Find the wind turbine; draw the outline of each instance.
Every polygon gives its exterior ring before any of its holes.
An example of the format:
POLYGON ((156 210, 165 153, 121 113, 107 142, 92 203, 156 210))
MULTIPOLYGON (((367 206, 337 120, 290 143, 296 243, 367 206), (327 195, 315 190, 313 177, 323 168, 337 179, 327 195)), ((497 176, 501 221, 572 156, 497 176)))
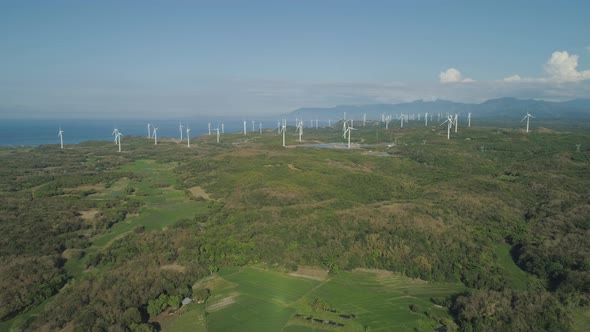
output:
POLYGON ((262 122, 259 122, 259 134, 262 134, 262 122))
POLYGON ((366 123, 366 113, 364 113, 363 118, 363 127, 365 127, 366 123))
POLYGON ((63 129, 62 131, 61 127, 60 125, 58 135, 60 139, 61 150, 62 148, 63 150, 63 129))
POLYGON ((299 142, 303 141, 302 140, 303 128, 303 121, 300 121, 297 125, 296 130, 300 131, 299 132, 299 142))
POLYGON ((458 121, 458 113, 456 113, 454 117, 454 124, 455 128, 454 129, 455 133, 457 133, 458 121))
POLYGON ((408 117, 406 115, 402 114, 400 116, 400 128, 403 128, 404 118, 404 117, 408 117))
POLYGON ((424 116, 425 122, 425 126, 428 126, 428 113, 425 113, 425 118, 424 116))
POLYGON ((347 138, 345 137, 348 136, 348 147, 350 150, 351 146, 351 141, 350 143, 351 137, 351 131, 357 129, 353 128, 352 123, 349 127, 348 125, 343 135, 343 138, 347 138))
POLYGON ((529 124, 530 118, 536 118, 527 112, 526 116, 519 122, 521 122, 525 120, 526 118, 527 122, 525 123, 527 123, 526 130, 527 134, 529 131, 529 124))
POLYGON ((471 114, 473 113, 469 112, 468 115, 468 127, 470 127, 471 119, 471 114))
POLYGON ((217 141, 218 144, 220 141, 220 132, 219 128, 215 128, 214 130, 216 131, 217 141))
POLYGON ((245 119, 243 122, 243 129, 244 135, 247 135, 247 130, 246 125, 247 127, 247 122, 245 119))
POLYGON ((441 126, 446 123, 447 123, 447 139, 450 139, 450 134, 451 128, 453 124, 453 116, 449 115, 446 120, 442 123, 441 122, 441 126))
POLYGON ((187 122, 186 131, 187 143, 187 147, 191 148, 190 147, 190 129, 188 124, 187 122))
POLYGON ((210 137, 211 133, 211 124, 209 121, 208 126, 208 134, 210 137))
POLYGON ((252 125, 252 132, 256 131, 255 130, 255 121, 253 120, 251 121, 252 125))
POLYGON ((226 133, 224 131, 224 124, 222 121, 221 126, 221 130, 222 134, 226 133))
POLYGON ((151 132, 150 128, 151 124, 148 123, 147 126, 148 136, 146 137, 151 138, 151 132))
POLYGON ((181 142, 183 139, 183 129, 182 131, 183 127, 181 121, 179 125, 180 137, 181 142))
POLYGON ((281 128, 282 134, 282 143, 284 148, 286 145, 285 135, 286 133, 286 124, 283 124, 281 128))
POLYGON ((281 132, 281 121, 279 120, 277 120, 277 133, 280 134, 281 132))
POLYGON ((158 128, 154 126, 152 137, 154 138, 155 145, 157 145, 157 130, 158 128))
POLYGON ((112 134, 115 137, 114 142, 116 145, 117 143, 117 133, 119 132, 117 128, 114 128, 114 130, 112 134))
POLYGON ((121 138, 122 134, 121 132, 117 132, 115 139, 115 141, 118 141, 118 151, 121 152, 121 138))

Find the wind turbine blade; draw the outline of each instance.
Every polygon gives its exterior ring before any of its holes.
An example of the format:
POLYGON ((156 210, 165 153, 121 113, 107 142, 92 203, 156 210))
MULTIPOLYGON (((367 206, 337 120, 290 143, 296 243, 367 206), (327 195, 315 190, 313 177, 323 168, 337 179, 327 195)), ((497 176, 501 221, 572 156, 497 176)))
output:
POLYGON ((529 115, 528 115, 524 117, 520 122, 524 121, 529 115))

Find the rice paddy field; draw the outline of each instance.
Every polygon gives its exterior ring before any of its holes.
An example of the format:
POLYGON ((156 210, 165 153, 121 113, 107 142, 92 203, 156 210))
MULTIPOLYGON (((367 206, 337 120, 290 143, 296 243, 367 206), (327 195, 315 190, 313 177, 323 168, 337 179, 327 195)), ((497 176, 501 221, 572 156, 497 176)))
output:
POLYGON ((211 287, 212 293, 206 304, 190 304, 175 316, 161 321, 163 331, 369 331, 412 331, 417 328, 431 330, 441 326, 441 321, 452 321, 447 310, 432 303, 431 298, 444 297, 466 290, 462 284, 434 284, 381 270, 358 270, 320 277, 316 275, 289 274, 271 269, 265 266, 251 266, 246 268, 225 270, 198 283, 197 287, 211 287))

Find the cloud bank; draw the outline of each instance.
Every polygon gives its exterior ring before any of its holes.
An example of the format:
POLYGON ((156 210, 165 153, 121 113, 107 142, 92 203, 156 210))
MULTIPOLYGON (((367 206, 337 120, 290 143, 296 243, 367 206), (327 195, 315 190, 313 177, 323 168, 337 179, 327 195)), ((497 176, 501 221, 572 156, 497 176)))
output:
POLYGON ((524 82, 554 82, 558 83, 571 82, 575 82, 590 79, 590 70, 578 71, 578 62, 579 56, 575 54, 570 55, 567 51, 554 51, 543 67, 547 76, 539 78, 522 78, 516 74, 503 79, 504 81, 513 82, 523 81, 524 82))

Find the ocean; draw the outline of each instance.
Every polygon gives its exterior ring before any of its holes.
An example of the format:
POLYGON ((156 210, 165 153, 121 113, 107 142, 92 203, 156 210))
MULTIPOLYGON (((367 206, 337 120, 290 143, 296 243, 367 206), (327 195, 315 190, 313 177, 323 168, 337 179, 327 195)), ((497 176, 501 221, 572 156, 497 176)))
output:
MULTIPOLYGON (((60 127, 63 131, 64 144, 76 144, 81 142, 94 140, 101 141, 110 141, 114 139, 112 134, 115 127, 125 136, 147 136, 147 124, 150 123, 152 132, 154 126, 158 126, 157 137, 180 138, 179 125, 181 120, 183 125, 183 137, 185 137, 187 121, 178 119, 154 119, 150 120, 124 119, 111 120, 103 119, 0 119, 0 146, 35 146, 47 144, 60 144, 58 134, 60 127)), ((225 133, 243 132, 243 120, 238 117, 227 117, 225 118, 205 119, 189 119, 188 123, 191 130, 191 138, 208 133, 208 124, 210 121, 212 130, 224 123, 225 133)), ((263 129, 277 128, 277 121, 280 117, 275 118, 255 119, 255 131, 259 130, 259 123, 262 122, 263 129)), ((252 120, 247 119, 247 132, 252 131, 252 120)))

